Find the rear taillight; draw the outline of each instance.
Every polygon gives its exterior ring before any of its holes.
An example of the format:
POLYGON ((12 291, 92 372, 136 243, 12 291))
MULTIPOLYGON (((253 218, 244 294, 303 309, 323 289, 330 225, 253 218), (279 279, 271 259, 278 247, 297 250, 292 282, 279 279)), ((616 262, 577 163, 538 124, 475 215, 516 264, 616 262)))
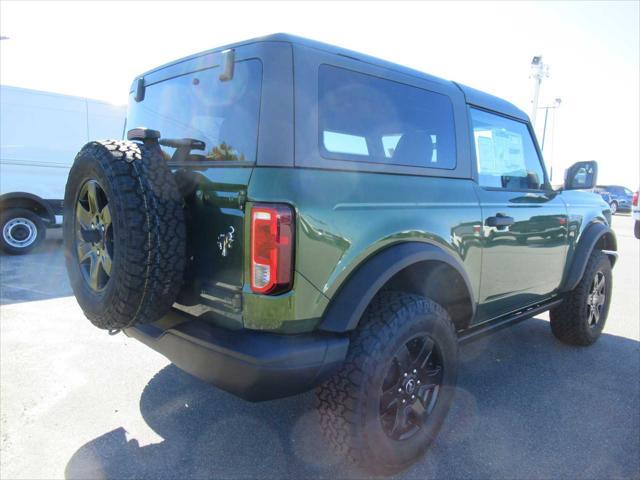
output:
POLYGON ((251 210, 251 290, 257 293, 268 294, 282 293, 292 288, 293 277, 294 220, 292 208, 285 205, 263 204, 255 204, 251 210))
POLYGON ((632 205, 634 206, 638 206, 638 202, 639 192, 637 191, 633 194, 632 201, 632 205))

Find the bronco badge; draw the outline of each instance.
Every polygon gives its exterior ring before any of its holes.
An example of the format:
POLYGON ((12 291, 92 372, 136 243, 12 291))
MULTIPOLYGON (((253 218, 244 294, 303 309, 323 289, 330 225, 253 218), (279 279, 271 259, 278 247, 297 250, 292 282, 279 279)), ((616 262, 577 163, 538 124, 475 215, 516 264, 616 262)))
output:
POLYGON ((221 251, 221 255, 225 258, 228 254, 228 250, 230 250, 234 241, 234 235, 235 231, 234 227, 230 226, 228 232, 219 234, 217 243, 218 247, 221 251))

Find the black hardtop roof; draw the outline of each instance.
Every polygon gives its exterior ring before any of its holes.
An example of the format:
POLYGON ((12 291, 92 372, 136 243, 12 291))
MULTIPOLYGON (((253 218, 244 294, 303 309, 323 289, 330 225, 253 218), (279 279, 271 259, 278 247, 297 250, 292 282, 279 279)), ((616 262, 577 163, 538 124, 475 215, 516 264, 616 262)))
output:
POLYGON ((458 83, 436 77, 407 67, 343 48, 301 37, 284 33, 277 33, 215 48, 179 59, 153 69, 140 76, 144 76, 172 65, 215 52, 260 42, 283 42, 313 48, 337 55, 346 56, 360 61, 392 70, 400 73, 443 84, 454 84, 462 91, 465 96, 467 103, 483 108, 499 112, 524 121, 529 121, 528 115, 511 103, 500 98, 458 83))

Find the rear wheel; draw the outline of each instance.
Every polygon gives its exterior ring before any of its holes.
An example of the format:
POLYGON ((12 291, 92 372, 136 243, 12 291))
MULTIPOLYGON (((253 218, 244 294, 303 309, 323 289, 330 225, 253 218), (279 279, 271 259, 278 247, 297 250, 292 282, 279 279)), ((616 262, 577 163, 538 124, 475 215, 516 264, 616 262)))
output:
POLYGON ((640 239, 640 220, 636 220, 635 222, 634 229, 634 234, 637 239, 640 239))
POLYGON ((37 214, 30 210, 22 208, 12 208, 3 212, 0 216, 0 227, 1 231, 0 242, 3 251, 10 254, 24 254, 30 251, 43 241, 46 235, 46 227, 43 221, 37 214))
POLYGON ((606 254, 595 249, 591 255, 582 278, 574 290, 568 293, 567 298, 556 308, 550 310, 550 323, 553 334, 564 343, 582 346, 592 345, 599 337, 604 327, 607 317, 611 298, 612 284, 611 264, 606 254))
POLYGON ((616 214, 618 210, 618 204, 616 201, 612 201, 610 205, 611 212, 612 214, 616 214))
POLYGON ((327 438, 339 452, 369 471, 386 474, 402 470, 418 459, 427 449, 440 428, 452 401, 457 374, 457 341, 455 331, 446 311, 436 303, 424 297, 396 292, 384 292, 373 301, 361 321, 362 326, 354 333, 348 356, 338 373, 318 388, 317 395, 322 430, 327 438))
POLYGON ((181 287, 185 260, 185 229, 181 198, 171 172, 158 150, 135 143, 123 141, 90 142, 78 154, 69 175, 65 196, 64 232, 66 266, 74 293, 87 318, 98 327, 111 330, 118 330, 139 323, 153 322, 166 313, 175 300, 181 287))

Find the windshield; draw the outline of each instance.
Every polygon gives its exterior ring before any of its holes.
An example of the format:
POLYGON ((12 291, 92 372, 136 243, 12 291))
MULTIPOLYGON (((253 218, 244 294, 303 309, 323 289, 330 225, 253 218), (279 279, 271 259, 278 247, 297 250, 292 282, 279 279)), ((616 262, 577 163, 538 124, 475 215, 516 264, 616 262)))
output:
MULTIPOLYGON (((146 86, 144 100, 138 102, 130 95, 126 130, 138 127, 144 127, 158 130, 165 139, 191 138, 205 143, 204 155, 206 160, 235 161, 255 162, 256 157, 262 71, 262 66, 259 60, 255 59, 235 63, 233 79, 224 82, 219 79, 222 69, 215 67, 176 77, 146 86)), ((170 156, 174 148, 162 147, 170 156)))

